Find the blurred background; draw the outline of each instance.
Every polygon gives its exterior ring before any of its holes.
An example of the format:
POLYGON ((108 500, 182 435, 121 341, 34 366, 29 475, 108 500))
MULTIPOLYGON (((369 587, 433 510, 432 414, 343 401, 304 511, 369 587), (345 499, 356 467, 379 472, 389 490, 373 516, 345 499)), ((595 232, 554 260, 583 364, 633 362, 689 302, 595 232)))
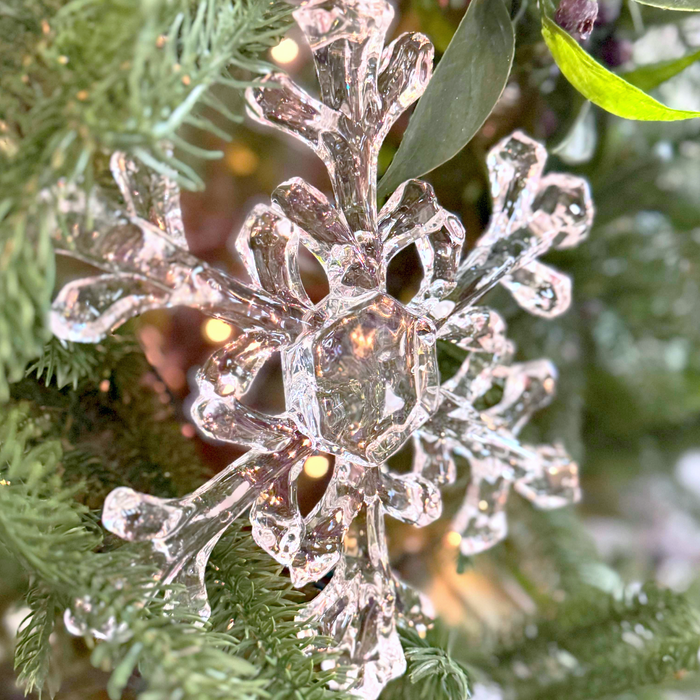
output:
MULTIPOLYGON (((700 120, 669 124, 645 124, 620 120, 584 102, 559 73, 540 37, 536 6, 523 2, 518 15, 516 57, 510 82, 491 117, 464 151, 428 176, 442 205, 457 214, 466 226, 468 241, 477 240, 491 214, 484 156, 494 143, 517 128, 546 143, 551 153, 547 168, 581 174, 590 181, 597 212, 590 238, 574 250, 549 254, 547 261, 573 277, 575 298, 569 313, 555 320, 538 319, 521 311, 506 294, 495 290, 485 301, 505 317, 518 349, 517 360, 550 357, 560 370, 556 402, 536 416, 527 430, 539 441, 562 440, 579 461, 584 497, 577 511, 601 555, 625 583, 653 579, 700 602, 700 142, 700 120)), ((229 143, 211 139, 201 145, 224 150, 224 159, 205 163, 206 190, 182 195, 188 242, 193 254, 244 277, 234 250, 235 236, 247 213, 285 179, 298 175, 326 193, 330 188, 323 164, 299 143, 247 121, 236 128, 229 143)), ((391 556, 401 575, 424 590, 447 622, 469 630, 498 629, 533 609, 533 600, 519 576, 502 574, 512 544, 456 565, 457 546, 447 518, 423 531, 390 523, 391 556)), ((136 330, 153 370, 140 380, 174 417, 213 473, 241 454, 233 449, 201 440, 187 419, 193 373, 215 348, 234 337, 235 329, 188 308, 146 314, 136 330)), ((656 10, 620 0, 600 0, 597 23, 585 47, 598 60, 616 71, 678 57, 700 46, 700 16, 656 10)), ((438 56, 445 49, 466 8, 466 0, 415 0, 399 4, 393 32, 422 31, 434 42, 438 56)), ((0 583, 0 699, 21 698, 12 681, 11 637, 25 613, 11 605, 12 574, 8 571, 0 583)), ((309 51, 294 28, 269 57, 313 93, 316 85, 309 51)), ((73 640, 69 655, 75 665, 57 698, 105 698, 103 675, 82 661, 81 640, 73 640)), ((700 110, 700 65, 694 65, 659 88, 657 97, 671 107, 700 110)), ((408 248, 391 263, 389 285, 392 295, 408 300, 416 290, 422 274, 415 250, 408 248)), ((248 397, 256 407, 275 413, 285 410, 279 364, 270 361, 248 397)), ((324 490, 333 462, 321 454, 309 460, 301 479, 301 506, 308 512, 324 490)), ((323 271, 310 254, 302 250, 302 277, 310 297, 318 302, 328 290, 323 271)), ((380 158, 380 174, 389 164, 408 121, 405 114, 387 139, 380 158)), ((674 697, 698 698, 698 690, 678 688, 674 697)), ((514 539, 519 537, 517 512, 510 519, 514 539)), ((512 498, 509 511, 525 509, 512 498)))

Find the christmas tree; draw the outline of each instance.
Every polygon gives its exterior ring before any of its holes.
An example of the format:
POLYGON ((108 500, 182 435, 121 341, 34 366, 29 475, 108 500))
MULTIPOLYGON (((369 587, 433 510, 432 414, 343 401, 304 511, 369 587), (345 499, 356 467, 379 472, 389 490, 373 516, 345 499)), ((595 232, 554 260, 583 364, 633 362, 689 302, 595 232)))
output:
POLYGON ((635 2, 473 0, 454 3, 329 0, 295 5, 255 0, 11 0, 0 4, 0 563, 0 696, 309 699, 340 697, 517 699, 696 698, 700 624, 696 582, 700 403, 700 228, 698 129, 700 74, 695 0, 635 2), (328 167, 330 182, 315 155, 256 121, 307 141, 328 167))

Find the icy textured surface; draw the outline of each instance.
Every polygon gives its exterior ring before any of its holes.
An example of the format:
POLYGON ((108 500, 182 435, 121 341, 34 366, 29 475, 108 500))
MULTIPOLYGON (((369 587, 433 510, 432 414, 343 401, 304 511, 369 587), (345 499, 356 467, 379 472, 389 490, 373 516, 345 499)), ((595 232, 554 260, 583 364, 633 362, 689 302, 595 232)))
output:
MULTIPOLYGON (((46 194, 60 199, 55 241, 60 252, 92 263, 102 274, 67 284, 54 301, 51 322, 57 336, 92 343, 143 309, 187 304, 239 326, 241 334, 213 354, 198 374, 192 416, 202 432, 212 438, 248 446, 250 451, 188 497, 164 500, 121 487, 109 494, 102 513, 105 527, 127 541, 139 543, 133 556, 156 567, 160 582, 185 584, 182 600, 205 618, 209 612, 203 576, 210 552, 227 525, 249 508, 255 541, 287 568, 297 587, 319 579, 336 567, 331 581, 300 615, 301 634, 313 646, 317 628, 334 640, 348 689, 370 700, 406 667, 396 627, 398 621, 424 630, 430 623, 417 596, 391 574, 384 534, 385 514, 423 527, 441 516, 440 486, 456 481, 458 456, 469 461, 470 481, 462 508, 453 523, 467 555, 482 551, 506 536, 506 501, 512 488, 540 508, 558 507, 578 499, 577 467, 561 446, 520 444, 517 435, 532 415, 552 400, 557 372, 548 361, 514 362, 515 350, 498 313, 477 304, 488 290, 501 283, 526 311, 550 318, 565 311, 571 299, 570 280, 537 259, 550 248, 575 246, 587 233, 594 215, 586 182, 573 176, 543 173, 546 151, 519 131, 497 144, 487 156, 494 204, 490 227, 462 259, 465 232, 459 220, 440 206, 430 185, 416 179, 403 183, 378 212, 376 204, 377 157, 382 140, 399 115, 422 94, 431 76, 433 49, 425 36, 408 33, 383 46, 394 11, 384 0, 307 2, 294 13, 312 48, 320 86, 320 100, 309 96, 284 75, 272 75, 246 93, 251 117, 305 141, 324 161, 331 177, 332 199, 296 177, 276 187, 270 204, 255 206, 238 235, 237 248, 251 281, 246 285, 192 257, 186 246, 176 185, 116 153, 111 163, 120 196, 96 189, 88 198, 69 188, 46 194), (287 412, 269 416, 246 406, 242 400, 260 369, 278 351, 282 356, 287 412), (296 481, 307 457, 320 450, 335 453, 336 461, 327 491, 305 518, 297 506, 296 481), (385 280, 388 261, 414 243, 425 271, 421 287, 408 306, 387 295, 385 280), (309 249, 325 268, 331 293, 313 307, 299 278, 298 246, 309 249), (468 353, 458 373, 440 386, 436 358, 437 339, 453 342, 468 353), (413 473, 393 475, 383 462, 411 438, 416 449, 413 473)), ((91 601, 76 602, 70 629, 84 630, 91 601)))
POLYGON ((382 504, 375 498, 360 511, 345 539, 345 550, 331 581, 297 618, 302 624, 310 620, 313 625, 302 630, 300 636, 314 636, 317 630, 332 639, 341 653, 337 663, 342 665, 348 677, 348 684, 367 697, 376 698, 387 682, 405 671, 406 664, 397 630, 397 614, 398 584, 389 567, 383 528, 382 504))
POLYGON ((437 406, 439 384, 436 354, 436 330, 430 320, 415 315, 390 296, 381 293, 350 308, 340 319, 333 318, 318 330, 302 334, 295 344, 283 352, 287 407, 304 433, 318 436, 320 444, 326 451, 344 453, 368 463, 378 464, 394 453, 429 416, 437 406))

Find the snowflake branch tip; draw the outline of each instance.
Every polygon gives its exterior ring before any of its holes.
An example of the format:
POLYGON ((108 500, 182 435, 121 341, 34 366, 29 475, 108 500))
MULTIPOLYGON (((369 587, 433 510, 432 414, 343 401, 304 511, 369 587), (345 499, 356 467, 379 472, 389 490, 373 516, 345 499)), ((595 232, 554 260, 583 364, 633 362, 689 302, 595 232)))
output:
POLYGON ((188 305, 237 325, 242 332, 212 355, 196 376, 197 394, 190 413, 205 437, 247 446, 250 451, 186 498, 162 499, 121 487, 108 496, 102 517, 106 529, 139 546, 140 558, 156 567, 159 582, 181 583, 194 610, 208 616, 204 572, 211 549, 231 522, 249 509, 254 541, 288 569, 295 587, 318 580, 335 568, 331 582, 300 614, 301 636, 313 638, 317 630, 333 639, 343 688, 371 700, 407 667, 397 632, 397 622, 426 626, 415 597, 391 572, 383 525, 387 515, 421 527, 442 516, 441 486, 469 477, 464 501, 451 526, 461 534, 461 552, 472 555, 494 545, 507 535, 507 501, 512 489, 539 508, 556 508, 579 500, 578 466, 561 446, 523 444, 518 435, 533 415, 553 401, 557 374, 548 360, 518 361, 501 315, 478 302, 500 283, 526 312, 548 318, 564 313, 571 302, 571 280, 538 259, 552 248, 569 248, 585 238, 593 222, 593 207, 587 182, 572 175, 545 173, 545 147, 519 131, 496 144, 487 157, 494 212, 485 233, 465 252, 465 229, 455 215, 441 207, 430 184, 414 179, 403 182, 377 212, 376 188, 378 151, 392 123, 429 85, 434 48, 422 34, 405 34, 383 46, 394 12, 385 0, 310 0, 293 12, 313 51, 321 95, 314 99, 281 73, 271 74, 245 92, 250 117, 306 142, 324 160, 335 196, 329 197, 297 177, 277 186, 269 204, 255 206, 245 221, 235 245, 251 282, 244 284, 194 258, 185 244, 177 187, 166 178, 145 172, 121 153, 110 162, 121 198, 98 191, 88 199, 69 189, 58 193, 62 221, 55 225, 60 251, 98 266, 101 275, 65 285, 54 302, 51 322, 57 336, 89 342, 99 338, 144 309, 188 305), (281 356, 286 411, 274 416, 253 409, 244 402, 257 375, 276 352, 281 356), (385 282, 390 261, 409 245, 415 245, 424 273, 418 293, 405 305, 389 294, 385 282), (297 500, 298 478, 308 457, 320 451, 334 456, 335 463, 323 496, 307 516, 302 515, 297 500), (330 283, 327 297, 314 306, 303 287, 299 267, 299 246, 304 246, 321 262, 330 283), (466 354, 457 372, 449 379, 441 378, 437 360, 438 340, 456 344, 466 354), (386 461, 410 440, 415 449, 409 474, 393 474, 386 461))

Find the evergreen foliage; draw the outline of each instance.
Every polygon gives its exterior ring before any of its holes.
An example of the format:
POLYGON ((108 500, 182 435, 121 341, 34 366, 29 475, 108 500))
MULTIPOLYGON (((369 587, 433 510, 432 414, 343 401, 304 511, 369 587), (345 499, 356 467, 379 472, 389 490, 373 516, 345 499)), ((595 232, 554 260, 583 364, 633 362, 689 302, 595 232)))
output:
POLYGON ((80 381, 88 380, 95 384, 99 383, 100 379, 109 378, 109 368, 114 366, 118 360, 136 351, 138 346, 133 339, 127 336, 115 336, 108 338, 105 342, 96 344, 78 344, 53 338, 45 345, 38 359, 27 367, 26 374, 36 373, 36 378, 47 386, 54 383, 59 390, 69 385, 76 390, 80 381))
MULTIPOLYGON (((213 616, 206 624, 167 602, 168 589, 154 587, 150 569, 132 565, 138 549, 104 533, 96 516, 106 494, 120 484, 166 498, 191 492, 210 474, 171 407, 164 406, 145 380, 151 370, 130 330, 96 345, 65 344, 51 338, 45 323, 55 277, 50 189, 70 182, 86 189, 106 181, 109 153, 124 148, 147 168, 174 176, 185 189, 202 187, 196 163, 221 155, 208 149, 206 135, 224 139, 241 114, 236 94, 267 68, 261 53, 277 42, 290 23, 290 7, 279 0, 7 0, 0 3, 0 401, 0 562, 2 593, 28 609, 15 643, 16 683, 28 693, 51 693, 52 635, 65 635, 63 614, 78 595, 90 602, 84 614, 107 638, 87 641, 93 666, 111 673, 107 692, 113 700, 134 689, 142 700, 338 700, 348 696, 327 686, 341 674, 322 662, 333 658, 323 639, 309 649, 294 620, 298 607, 317 590, 294 591, 284 571, 257 548, 243 522, 234 524, 214 549, 207 577, 213 616)), ((552 259, 574 277, 575 311, 555 322, 527 318, 511 306, 506 317, 522 357, 552 356, 561 370, 560 399, 527 429, 546 440, 563 439, 583 460, 588 499, 604 511, 614 478, 638 476, 653 454, 675 455, 684 446, 697 444, 700 365, 697 274, 700 252, 697 153, 690 147, 698 129, 623 128, 607 114, 595 112, 596 150, 577 170, 590 178, 599 215, 589 245, 552 259), (672 157, 658 156, 660 140, 672 150, 672 157)), ((508 700, 591 700, 604 697, 660 697, 667 682, 681 677, 695 693, 700 631, 696 600, 651 584, 631 588, 597 553, 579 517, 572 511, 540 512, 511 500, 509 539, 493 551, 461 562, 463 569, 514 582, 538 610, 498 632, 449 630, 440 622, 422 638, 415 630, 401 630, 409 670, 387 688, 381 700, 463 700, 482 682, 498 685, 508 700)), ((544 113, 558 121, 552 141, 563 139, 581 102, 542 60, 539 16, 533 2, 512 2, 518 46, 513 77, 529 106, 518 122, 536 134, 535 115, 544 113)), ((478 138, 470 156, 433 173, 437 189, 449 181, 455 210, 485 211, 485 182, 478 138)), ((443 51, 458 21, 430 0, 415 1, 415 15, 443 51)), ((442 343, 439 368, 446 379, 464 359, 461 349, 442 343)), ((660 22, 658 13, 644 11, 648 23, 660 22)), ((593 42, 589 52, 600 60, 601 47, 593 42)), ((627 30, 625 15, 615 26, 627 30)))
POLYGON ((35 691, 41 692, 48 677, 51 651, 50 636, 54 630, 56 619, 59 613, 56 597, 47 587, 40 585, 29 590, 26 598, 26 602, 31 612, 23 621, 17 636, 15 655, 15 668, 17 672, 17 683, 28 693, 35 691))
POLYGON ((452 656, 450 640, 455 636, 438 625, 422 636, 412 629, 401 629, 402 642, 407 661, 407 671, 405 675, 389 684, 382 698, 388 700, 412 697, 418 700, 429 700, 436 697, 442 700, 458 700, 472 696, 469 673, 466 667, 452 656))
POLYGON ((197 617, 169 605, 154 588, 149 569, 131 565, 137 545, 108 549, 88 509, 73 498, 79 487, 65 487, 59 473, 65 456, 58 442, 42 439, 41 422, 31 418, 28 404, 13 406, 0 424, 0 459, 2 463, 0 497, 0 541, 5 551, 19 562, 32 586, 26 599, 31 612, 22 625, 16 649, 18 680, 27 692, 41 689, 48 675, 49 639, 58 615, 79 595, 90 601, 88 618, 92 627, 105 630, 106 638, 93 649, 92 662, 96 667, 113 669, 108 689, 111 698, 118 699, 136 666, 141 671, 144 698, 170 698, 174 692, 182 698, 213 699, 293 698, 301 696, 322 700, 342 697, 324 687, 334 674, 314 671, 322 652, 306 655, 304 641, 297 638, 293 618, 299 595, 275 565, 257 549, 251 538, 236 525, 215 551, 212 587, 213 621, 203 626, 197 617), (232 613, 237 616, 235 624, 228 625, 232 613))
POLYGON ((493 650, 483 667, 492 669, 492 678, 504 686, 517 688, 517 700, 592 700, 635 690, 640 687, 656 684, 697 668, 700 643, 700 619, 697 612, 682 596, 647 585, 639 592, 626 594, 621 599, 592 592, 588 595, 567 601, 550 617, 529 622, 519 640, 493 650))
POLYGON ((220 153, 203 150, 180 133, 184 125, 225 137, 227 132, 216 122, 241 119, 222 99, 221 91, 242 89, 249 84, 248 75, 268 68, 259 58, 260 52, 277 42, 289 24, 290 8, 286 4, 261 0, 207 0, 197 3, 186 0, 89 0, 9 0, 0 6, 0 271, 0 399, 8 396, 7 382, 20 379, 28 361, 37 357, 49 336, 44 323, 53 287, 54 263, 49 226, 51 209, 42 193, 60 183, 76 183, 87 188, 104 176, 107 158, 113 150, 125 149, 147 166, 176 178, 183 187, 193 189, 202 186, 201 178, 185 159, 220 157, 220 153))
POLYGON ((211 560, 209 588, 213 610, 211 622, 213 628, 229 635, 236 641, 236 653, 248 660, 260 669, 260 678, 265 679, 265 690, 273 700, 295 700, 302 697, 306 700, 341 700, 347 697, 344 693, 328 690, 327 683, 335 678, 336 672, 321 670, 321 661, 333 659, 333 653, 324 647, 323 640, 319 640, 312 649, 305 649, 309 642, 297 637, 299 626, 293 618, 305 596, 301 592, 292 588, 288 578, 282 574, 279 565, 256 546, 246 529, 239 524, 232 527, 224 536, 215 549, 211 560))

